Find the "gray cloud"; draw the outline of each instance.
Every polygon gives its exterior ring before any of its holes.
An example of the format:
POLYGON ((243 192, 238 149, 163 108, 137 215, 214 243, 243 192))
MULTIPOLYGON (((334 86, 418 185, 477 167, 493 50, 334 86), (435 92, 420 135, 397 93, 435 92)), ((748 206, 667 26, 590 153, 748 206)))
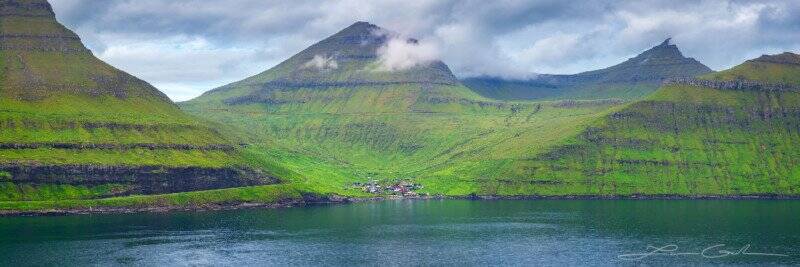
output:
POLYGON ((417 37, 438 50, 437 54, 460 76, 488 75, 521 78, 538 73, 572 73, 614 65, 672 36, 686 56, 694 57, 715 69, 724 69, 761 54, 800 50, 800 2, 763 0, 703 0, 586 1, 581 3, 557 0, 503 0, 493 1, 471 0, 396 0, 374 1, 342 0, 333 1, 227 0, 50 0, 61 22, 74 29, 99 57, 154 84, 176 100, 186 100, 214 87, 263 71, 319 40, 359 20, 368 21, 407 36, 417 37))

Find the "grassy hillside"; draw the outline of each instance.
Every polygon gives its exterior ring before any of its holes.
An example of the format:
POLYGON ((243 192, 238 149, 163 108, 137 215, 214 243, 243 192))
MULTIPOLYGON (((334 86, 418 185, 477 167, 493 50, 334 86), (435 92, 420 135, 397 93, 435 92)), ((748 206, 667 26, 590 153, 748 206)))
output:
MULTIPOLYGON (((518 168, 527 170, 524 176, 531 177, 531 184, 500 184, 501 191, 522 194, 553 194, 628 195, 632 194, 699 195, 735 195, 768 194, 800 195, 800 93, 796 90, 772 91, 744 88, 737 90, 722 90, 708 87, 673 84, 661 88, 653 95, 608 116, 565 144, 529 161, 517 163, 518 168)), ((741 80, 747 79, 767 84, 788 83, 796 88, 800 87, 794 76, 800 65, 752 60, 732 69, 703 77, 707 79, 741 80)), ((488 192, 498 189, 484 188, 488 192)))
POLYGON ((441 176, 442 180, 427 180, 422 184, 430 189, 425 191, 434 194, 469 194, 475 191, 457 188, 482 176, 492 179, 500 178, 493 174, 512 160, 535 156, 546 148, 578 133, 582 124, 600 116, 617 102, 550 102, 502 105, 497 107, 482 108, 478 105, 453 105, 448 112, 372 112, 368 111, 339 113, 311 112, 292 114, 271 112, 273 107, 254 105, 243 107, 230 107, 224 110, 199 108, 187 105, 187 111, 215 120, 229 122, 258 135, 260 142, 274 143, 259 149, 265 158, 274 159, 278 164, 305 176, 300 182, 314 186, 325 192, 349 193, 339 190, 355 182, 384 181, 407 179, 412 180, 433 174, 441 176), (466 173, 451 171, 458 166, 476 168, 466 173))
MULTIPOLYGON (((210 91, 178 107, 151 85, 101 62, 85 49, 76 35, 56 22, 48 3, 42 0, 0 0, 0 85, 0 212, 103 207, 134 209, 157 206, 180 208, 248 203, 296 202, 310 195, 376 196, 353 185, 375 181, 384 184, 405 181, 421 185, 416 192, 456 196, 481 195, 691 195, 800 194, 800 149, 800 99, 797 54, 766 56, 722 72, 705 75, 699 79, 721 81, 734 90, 677 83, 664 86, 642 101, 627 103, 615 100, 496 101, 476 93, 460 83, 443 62, 431 61, 400 69, 385 69, 380 51, 389 42, 399 40, 410 46, 419 44, 415 39, 404 39, 372 24, 358 22, 262 73, 210 91), (765 90, 769 84, 781 84, 781 90, 765 90)), ((573 78, 552 78, 576 88, 581 81, 592 80, 592 90, 558 91, 565 87, 548 88, 556 94, 567 92, 574 98, 640 98, 661 80, 686 63, 705 74, 704 66, 683 56, 667 42, 619 66, 573 78), (638 63, 661 69, 655 73, 632 67, 638 63)))
POLYGON ((785 84, 796 85, 800 84, 800 57, 796 54, 788 52, 777 55, 765 55, 742 64, 728 70, 701 76, 702 79, 727 81, 742 80, 749 80, 760 81, 775 84, 785 84))
POLYGON ((134 194, 164 193, 270 183, 275 181, 269 175, 251 167, 235 140, 221 134, 216 127, 184 113, 162 93, 150 85, 95 58, 74 33, 57 22, 49 4, 43 0, 1 0, 0 5, 0 175, 0 201, 23 201, 73 199, 87 199, 134 194))
POLYGON ((197 116, 236 127, 253 135, 251 150, 299 175, 289 181, 315 192, 352 195, 364 192, 350 188, 354 182, 364 183, 373 180, 384 182, 403 180, 421 183, 425 188, 419 192, 434 194, 465 195, 475 193, 486 180, 502 179, 496 173, 507 168, 515 160, 533 157, 547 148, 579 132, 587 122, 599 117, 620 103, 616 101, 504 102, 489 100, 476 94, 458 82, 444 63, 436 61, 401 70, 381 70, 380 48, 393 36, 375 25, 359 22, 310 47, 275 67, 255 76, 211 91, 196 99, 181 104, 183 109, 197 116), (323 58, 332 63, 321 68, 309 68, 308 64, 316 58, 323 58))
MULTIPOLYGON (((423 185, 422 193, 462 196, 469 195, 706 195, 797 194, 800 181, 797 160, 799 97, 796 91, 765 91, 763 86, 733 90, 678 84, 664 86, 644 100, 624 105, 614 101, 497 102, 465 93, 460 86, 409 83, 385 85, 366 84, 346 86, 298 86, 270 87, 263 81, 259 84, 234 84, 182 105, 187 111, 212 120, 229 123, 254 134, 257 142, 268 144, 254 147, 254 151, 299 175, 290 182, 323 193, 354 194, 349 185, 355 182, 409 180, 423 185), (241 102, 241 94, 256 96, 241 102), (426 97, 427 92, 434 92, 435 97, 426 97)), ((733 76, 732 80, 749 79, 748 84, 792 83, 793 63, 753 60, 731 70, 701 77, 705 79, 733 76)))

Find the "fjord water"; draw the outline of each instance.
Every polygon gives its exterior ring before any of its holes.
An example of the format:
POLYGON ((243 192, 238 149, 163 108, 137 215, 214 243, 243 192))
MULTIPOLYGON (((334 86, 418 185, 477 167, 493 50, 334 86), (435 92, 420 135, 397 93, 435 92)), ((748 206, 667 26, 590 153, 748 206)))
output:
POLYGON ((145 214, 95 215, 52 217, 0 217, 0 266, 39 265, 238 265, 402 265, 543 265, 710 264, 800 264, 800 201, 783 200, 593 200, 478 201, 455 200, 395 201, 302 207, 273 210, 250 210, 145 214), (711 249, 706 255, 655 255, 634 261, 621 259, 620 255, 648 252, 648 245, 659 247, 675 244, 679 253, 693 253, 718 244, 726 244, 711 249), (782 256, 748 255, 754 253, 786 254, 782 256))

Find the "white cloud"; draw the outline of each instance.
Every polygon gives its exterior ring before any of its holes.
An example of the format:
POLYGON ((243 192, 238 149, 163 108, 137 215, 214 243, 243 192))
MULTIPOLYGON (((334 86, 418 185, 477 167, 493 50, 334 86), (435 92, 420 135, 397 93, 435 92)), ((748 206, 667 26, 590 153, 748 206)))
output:
MULTIPOLYGON (((418 47, 411 47, 401 40, 386 48, 385 69, 400 69, 439 57, 460 77, 482 75, 524 78, 537 73, 572 73, 606 67, 626 59, 672 36, 685 55, 696 58, 714 69, 724 69, 761 54, 800 50, 800 2, 791 0, 688 0, 590 1, 579 4, 561 0, 391 0, 379 1, 345 0, 327 1, 305 0, 286 1, 278 0, 136 0, 51 0, 61 22, 77 32, 91 49, 115 65, 155 84, 210 84, 238 80, 266 69, 356 21, 367 21, 422 41, 418 47)), ((196 87, 197 92, 211 89, 196 87)))
POLYGON ((518 77, 524 75, 522 71, 519 71, 508 63, 510 59, 507 54, 503 53, 497 44, 497 37, 487 36, 481 26, 463 22, 461 23, 451 23, 438 26, 430 38, 441 46, 443 51, 442 58, 458 74, 462 76, 488 75, 510 77, 518 77))
POLYGON ((192 97, 198 96, 208 89, 241 79, 241 72, 254 74, 269 65, 253 60, 258 58, 259 51, 255 49, 228 47, 219 47, 210 43, 202 37, 196 37, 176 36, 172 38, 160 40, 129 40, 123 37, 115 36, 99 36, 106 45, 105 50, 96 54, 99 58, 115 66, 122 66, 123 70, 152 83, 176 101, 188 100, 192 97))
POLYGON ((551 66, 564 65, 565 60, 569 59, 569 55, 574 54, 577 46, 579 45, 580 36, 577 34, 557 34, 536 41, 533 45, 518 52, 515 56, 517 58, 528 60, 528 61, 551 66))
POLYGON ((397 36, 388 40, 386 44, 378 49, 380 67, 378 68, 383 71, 399 71, 406 70, 413 67, 431 63, 439 58, 439 49, 435 44, 428 42, 422 42, 397 36))
POLYGON ((315 55, 312 59, 305 63, 305 64, 301 67, 305 69, 312 68, 319 70, 329 70, 338 68, 338 62, 332 57, 327 57, 320 55, 315 55))

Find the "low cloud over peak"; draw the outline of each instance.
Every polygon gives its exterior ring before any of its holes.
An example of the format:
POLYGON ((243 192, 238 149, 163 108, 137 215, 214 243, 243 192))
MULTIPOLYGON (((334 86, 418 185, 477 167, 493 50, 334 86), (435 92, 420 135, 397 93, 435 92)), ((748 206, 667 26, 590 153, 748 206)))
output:
POLYGON ((414 67, 427 64, 439 59, 439 48, 433 42, 421 42, 415 39, 404 38, 400 36, 389 38, 385 45, 381 46, 378 51, 380 66, 379 70, 386 71, 401 71, 414 67))
MULTIPOLYGON (((417 44, 406 43, 404 39, 391 39, 381 51, 382 68, 389 70, 402 69, 432 60, 441 59, 460 77, 483 75, 517 78, 529 77, 537 73, 573 73, 611 66, 633 56, 671 36, 687 57, 693 57, 714 69, 724 69, 758 55, 800 50, 800 2, 789 0, 689 0, 593 1, 579 4, 561 0, 503 1, 444 0, 378 1, 344 0, 327 1, 231 0, 208 1, 202 0, 50 0, 60 21, 76 31, 99 57, 156 85, 175 100, 185 100, 212 88, 266 70, 308 46, 358 21, 368 21, 406 36, 414 36, 421 41, 417 44)), ((321 55, 308 66, 333 67, 331 59, 321 55)))

